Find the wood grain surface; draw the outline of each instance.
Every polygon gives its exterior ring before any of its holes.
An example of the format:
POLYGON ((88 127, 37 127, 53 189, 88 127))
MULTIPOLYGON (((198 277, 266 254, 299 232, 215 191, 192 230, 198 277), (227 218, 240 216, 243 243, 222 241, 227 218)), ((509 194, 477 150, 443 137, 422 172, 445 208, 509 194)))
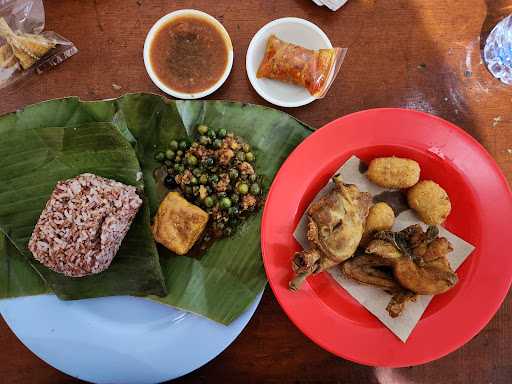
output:
MULTIPOLYGON (((103 0, 45 0, 47 30, 53 30, 73 41, 80 50, 78 54, 51 72, 38 76, 10 92, 0 91, 0 114, 46 99, 75 95, 87 100, 115 97, 127 92, 159 92, 146 75, 142 58, 144 38, 151 25, 162 15, 179 8, 197 8, 218 17, 230 34, 235 48, 234 68, 228 80, 211 98, 266 104, 252 89, 245 72, 245 54, 250 40, 257 30, 272 19, 288 16, 304 17, 320 26, 336 46, 348 47, 349 51, 338 78, 326 98, 305 107, 285 110, 317 128, 340 116, 364 109, 380 107, 401 107, 417 109, 438 115, 462 127, 479 140, 498 162, 510 182, 512 178, 512 88, 502 85, 489 74, 481 60, 481 41, 498 19, 508 12, 512 14, 512 1, 488 0, 351 0, 340 10, 334 13, 307 0, 175 0, 103 0)), ((505 384, 512 382, 512 302, 509 296, 487 327, 464 347, 444 358, 426 365, 401 369, 371 368, 349 362, 325 352, 300 333, 284 314, 268 288, 254 317, 238 339, 222 354, 204 367, 178 380, 183 383, 238 382, 313 383, 317 382, 401 384, 424 383, 482 383, 505 384)), ((38 359, 19 342, 4 322, 0 319, 0 383, 73 383, 78 381, 59 372, 38 359)))

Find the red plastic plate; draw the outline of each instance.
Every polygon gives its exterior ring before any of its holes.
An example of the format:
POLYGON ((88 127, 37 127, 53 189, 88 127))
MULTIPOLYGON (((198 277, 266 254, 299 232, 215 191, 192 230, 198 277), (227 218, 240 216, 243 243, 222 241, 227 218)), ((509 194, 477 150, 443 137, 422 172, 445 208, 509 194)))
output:
POLYGON ((352 114, 331 122, 314 133, 296 148, 279 171, 269 192, 263 216, 261 237, 264 263, 270 285, 279 302, 289 317, 302 332, 321 347, 341 357, 366 365, 396 367, 416 365, 437 359, 460 347, 478 333, 490 320, 504 300, 512 281, 512 258, 509 251, 508 237, 512 232, 512 194, 502 173, 492 158, 478 142, 461 129, 442 119, 420 112, 398 109, 375 109, 352 114), (288 282, 292 276, 291 257, 300 247, 293 237, 293 232, 300 218, 312 199, 338 167, 348 159, 352 154, 368 161, 375 157, 395 155, 414 159, 421 164, 421 179, 432 179, 445 188, 452 201, 452 212, 445 224, 446 228, 477 247, 457 272, 460 281, 452 290, 434 298, 406 343, 402 342, 355 300, 326 273, 310 277, 299 292, 288 291, 288 282))

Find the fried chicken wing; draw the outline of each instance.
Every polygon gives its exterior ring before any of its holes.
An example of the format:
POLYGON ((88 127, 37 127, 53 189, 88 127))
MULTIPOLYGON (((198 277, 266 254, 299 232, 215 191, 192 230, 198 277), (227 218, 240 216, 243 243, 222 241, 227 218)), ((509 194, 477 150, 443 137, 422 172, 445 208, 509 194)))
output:
MULTIPOLYGON (((389 303, 386 308, 390 316, 394 318, 399 316, 404 309, 407 303, 416 299, 417 294, 402 287, 398 281, 394 277, 392 268, 393 264, 393 259, 384 258, 373 254, 361 254, 353 257, 342 264, 341 269, 344 275, 349 278, 361 283, 378 287, 393 295, 389 303)), ((392 258, 393 253, 388 253, 392 258)))
POLYGON ((311 274, 320 272, 338 264, 351 257, 357 249, 364 230, 364 225, 371 202, 371 196, 367 193, 360 192, 357 186, 344 184, 339 177, 334 177, 334 189, 309 207, 307 214, 308 220, 307 240, 313 245, 311 249, 296 253, 293 258, 292 267, 296 275, 290 283, 290 289, 294 290, 298 289, 305 278, 311 274))
POLYGON ((362 255, 357 255, 343 263, 341 266, 341 270, 346 277, 361 283, 381 287, 387 290, 393 291, 401 289, 400 285, 393 276, 391 267, 393 262, 389 260, 376 255, 368 254, 360 254, 362 255))
POLYGON ((457 276, 452 270, 445 256, 452 250, 449 242, 444 238, 439 238, 432 241, 428 246, 424 254, 420 256, 424 264, 420 267, 412 261, 406 262, 402 261, 396 264, 394 271, 397 278, 403 286, 420 294, 438 294, 446 292, 454 286, 458 280, 457 276))
POLYGON ((394 276, 403 287, 418 294, 429 294, 433 295, 443 293, 449 290, 457 283, 458 279, 448 263, 447 254, 453 250, 447 239, 438 237, 437 227, 431 227, 424 233, 419 225, 412 225, 401 231, 396 233, 388 231, 379 232, 374 240, 368 245, 366 252, 382 257, 392 263, 394 276))

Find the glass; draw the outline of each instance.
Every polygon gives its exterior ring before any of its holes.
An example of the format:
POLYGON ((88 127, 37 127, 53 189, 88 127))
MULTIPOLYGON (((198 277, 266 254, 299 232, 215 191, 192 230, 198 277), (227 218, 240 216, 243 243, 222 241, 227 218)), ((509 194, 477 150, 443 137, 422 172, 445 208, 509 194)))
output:
POLYGON ((488 37, 484 49, 484 58, 488 68, 491 73, 505 84, 512 85, 512 15, 510 15, 498 23, 491 32, 488 37))

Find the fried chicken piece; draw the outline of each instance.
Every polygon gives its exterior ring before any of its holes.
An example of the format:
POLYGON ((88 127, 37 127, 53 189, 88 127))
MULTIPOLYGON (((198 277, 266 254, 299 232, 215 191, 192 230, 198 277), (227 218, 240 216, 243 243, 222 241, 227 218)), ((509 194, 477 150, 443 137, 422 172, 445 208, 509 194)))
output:
POLYGON ((458 279, 448 263, 447 254, 453 250, 447 239, 438 237, 438 231, 436 227, 431 227, 424 233, 419 225, 412 225, 397 233, 387 231, 379 232, 374 240, 368 245, 366 252, 386 259, 392 263, 394 276, 403 287, 418 294, 434 295, 446 292, 456 284, 458 279))
POLYGON ((306 278, 311 274, 319 272, 320 266, 320 261, 322 257, 320 253, 317 248, 312 248, 304 251, 295 253, 295 254, 292 260, 292 269, 296 275, 289 285, 291 290, 297 290, 301 285, 306 278))
POLYGON ((394 279, 391 267, 393 262, 389 260, 376 255, 368 254, 360 254, 362 255, 357 255, 341 264, 341 270, 346 277, 361 283, 381 287, 388 290, 400 290, 401 288, 398 282, 394 279), (383 267, 387 267, 390 271, 385 271, 383 267))
POLYGON ((369 209, 371 202, 371 196, 367 193, 360 192, 357 186, 345 184, 339 179, 335 179, 335 187, 331 192, 311 205, 308 211, 309 222, 307 236, 308 240, 315 246, 328 258, 339 263, 345 260, 353 255, 360 241, 364 229, 364 225, 369 209))
POLYGON ((353 257, 342 264, 341 269, 345 276, 360 283, 375 286, 382 288, 389 293, 393 295, 389 303, 386 308, 390 316, 394 318, 399 316, 404 309, 407 302, 416 300, 417 294, 402 287, 397 281, 393 275, 393 261, 373 254, 361 254, 353 257))
POLYGON ((403 255, 397 247, 390 242, 383 240, 375 239, 370 242, 365 251, 368 254, 378 256, 386 260, 391 264, 387 265, 392 265, 394 260, 401 258, 403 255))
POLYGON ((419 294, 438 294, 446 292, 454 286, 458 280, 457 276, 452 270, 446 257, 447 254, 453 250, 447 239, 443 238, 439 238, 432 241, 429 245, 425 253, 421 256, 424 262, 423 266, 419 267, 413 262, 400 262, 396 264, 394 271, 397 278, 403 286, 419 294))
POLYGON ((312 249, 296 253, 293 258, 292 267, 296 275, 290 283, 290 289, 297 290, 308 275, 320 272, 338 264, 351 257, 357 249, 364 230, 364 225, 371 202, 371 196, 367 193, 360 192, 357 186, 344 184, 339 177, 334 177, 334 189, 311 205, 307 212, 308 222, 307 238, 312 245, 312 249))
POLYGON ((416 302, 417 294, 411 291, 403 289, 394 294, 391 299, 386 308, 387 311, 392 318, 396 318, 401 314, 404 309, 406 304, 411 301, 416 302))

